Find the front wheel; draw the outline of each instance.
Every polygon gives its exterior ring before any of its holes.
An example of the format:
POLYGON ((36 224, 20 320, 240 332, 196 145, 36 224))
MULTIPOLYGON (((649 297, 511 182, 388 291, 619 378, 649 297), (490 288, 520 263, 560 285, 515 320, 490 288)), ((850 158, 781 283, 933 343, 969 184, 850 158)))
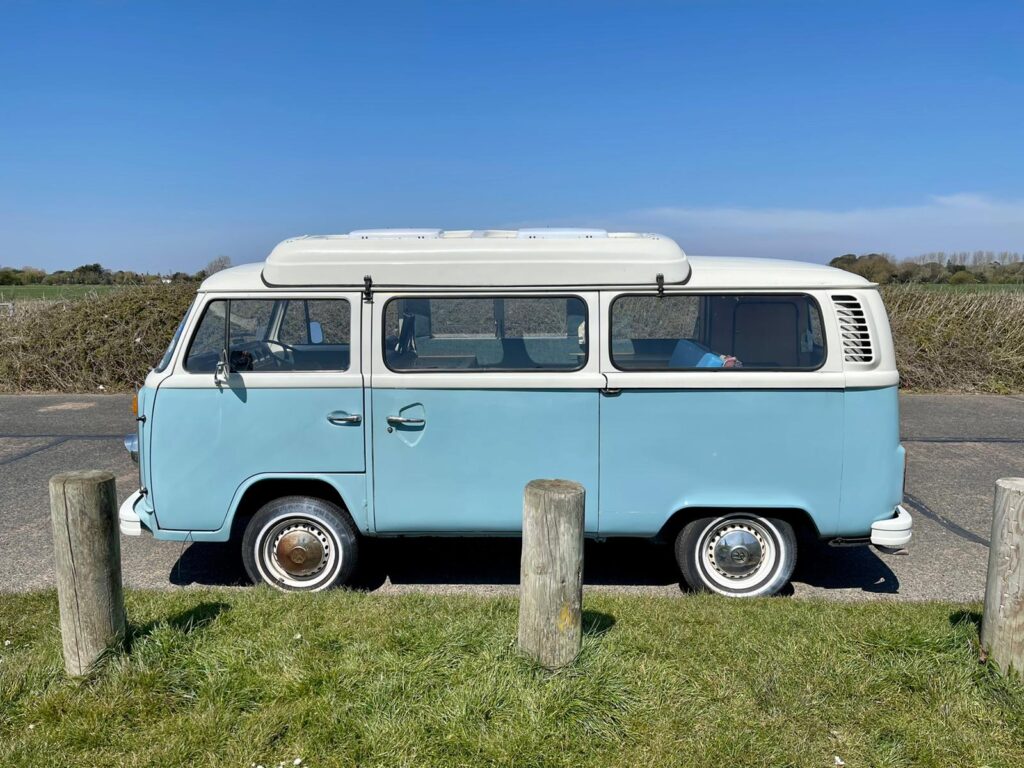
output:
POLYGON ((685 581, 694 591, 710 591, 733 597, 750 597, 776 594, 788 581, 795 567, 797 552, 796 538, 792 527, 783 520, 746 513, 733 513, 715 517, 706 517, 691 521, 678 534, 675 546, 676 558, 685 581))
POLYGON ((250 578, 254 583, 263 582, 282 591, 319 591, 346 582, 353 573, 358 555, 358 536, 355 528, 345 512, 334 504, 319 498, 299 496, 277 498, 263 506, 248 523, 242 542, 243 563, 250 578))

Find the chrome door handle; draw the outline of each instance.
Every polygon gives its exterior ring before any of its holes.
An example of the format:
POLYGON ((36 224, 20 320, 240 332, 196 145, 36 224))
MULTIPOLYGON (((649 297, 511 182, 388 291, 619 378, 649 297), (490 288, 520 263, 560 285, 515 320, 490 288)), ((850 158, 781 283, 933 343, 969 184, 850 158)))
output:
POLYGON ((361 423, 362 419, 361 414, 348 414, 341 411, 337 411, 328 414, 326 418, 331 423, 336 425, 349 424, 353 424, 357 425, 361 423))
POLYGON ((425 419, 421 418, 415 418, 396 416, 387 416, 386 420, 389 425, 396 426, 404 425, 407 426, 419 426, 425 424, 425 419))

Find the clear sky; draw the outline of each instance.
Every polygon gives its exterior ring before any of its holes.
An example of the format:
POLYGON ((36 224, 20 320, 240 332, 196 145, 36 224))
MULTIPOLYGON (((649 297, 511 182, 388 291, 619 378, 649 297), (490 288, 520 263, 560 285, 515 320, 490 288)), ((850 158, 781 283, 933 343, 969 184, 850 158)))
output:
POLYGON ((823 261, 845 252, 888 251, 904 257, 931 250, 1024 250, 1024 2, 786 1, 642 3, 474 2, 428 3, 255 2, 6 2, 0 6, 0 264, 67 268, 95 260, 115 268, 192 271, 221 253, 238 263, 262 259, 276 241, 292 235, 391 226, 462 228, 576 225, 663 231, 692 253, 781 256, 823 261))

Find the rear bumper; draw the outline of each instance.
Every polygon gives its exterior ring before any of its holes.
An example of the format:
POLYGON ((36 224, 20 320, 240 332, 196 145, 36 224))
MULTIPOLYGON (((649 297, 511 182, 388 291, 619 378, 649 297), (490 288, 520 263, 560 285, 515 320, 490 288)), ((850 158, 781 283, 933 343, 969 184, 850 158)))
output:
POLYGON ((122 535, 129 536, 140 536, 145 529, 138 514, 136 513, 134 508, 136 504, 142 497, 141 491, 136 491, 129 496, 122 504, 119 509, 119 528, 122 535))
POLYGON ((872 523, 870 540, 873 545, 892 548, 900 548, 908 544, 912 536, 913 519, 911 515, 902 505, 898 505, 893 517, 872 523))

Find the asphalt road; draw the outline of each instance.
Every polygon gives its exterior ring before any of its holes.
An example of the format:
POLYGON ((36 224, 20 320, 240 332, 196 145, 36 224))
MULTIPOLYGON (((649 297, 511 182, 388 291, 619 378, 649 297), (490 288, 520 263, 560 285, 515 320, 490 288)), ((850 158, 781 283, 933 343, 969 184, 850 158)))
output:
MULTIPOLYGON (((822 546, 804 550, 791 589, 796 596, 818 596, 834 599, 979 600, 983 595, 994 481, 999 477, 1024 476, 1024 396, 904 395, 901 400, 903 440, 909 455, 906 505, 915 516, 914 538, 907 556, 884 556, 867 547, 835 549, 822 546)), ((121 499, 137 487, 137 472, 121 445, 122 436, 135 428, 127 396, 0 395, 0 592, 50 587, 53 582, 53 561, 47 490, 47 479, 56 472, 86 468, 114 471, 121 499)), ((377 591, 467 591, 483 593, 514 591, 518 582, 519 546, 517 540, 410 539, 368 542, 360 586, 377 591)), ((229 545, 158 542, 147 536, 121 539, 125 582, 132 587, 172 588, 197 584, 244 585, 245 578, 237 552, 229 545)), ((587 544, 585 581, 591 589, 636 590, 651 594, 681 594, 670 548, 641 541, 612 541, 587 544)))

